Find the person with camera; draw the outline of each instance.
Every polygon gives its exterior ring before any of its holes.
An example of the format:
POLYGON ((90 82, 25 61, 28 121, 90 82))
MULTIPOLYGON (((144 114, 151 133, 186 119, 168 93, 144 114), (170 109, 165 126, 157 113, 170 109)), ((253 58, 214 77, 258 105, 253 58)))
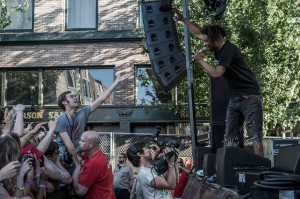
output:
POLYGON ((139 167, 139 171, 137 175, 136 184, 134 187, 135 191, 134 192, 136 198, 139 199, 143 198, 144 199, 172 199, 171 191, 175 188, 177 180, 177 166, 175 162, 176 157, 176 153, 175 148, 170 147, 166 147, 162 150, 163 156, 163 165, 167 167, 167 171, 159 175, 151 163, 152 159, 151 149, 146 146, 144 142, 136 142, 138 143, 131 144, 127 150, 128 159, 135 167, 139 167), (172 153, 174 154, 170 157, 166 154, 169 154, 172 153))
POLYGON ((227 107, 226 120, 226 126, 224 138, 224 146, 237 146, 243 137, 242 130, 244 122, 247 130, 248 136, 252 142, 255 154, 262 156, 264 155, 263 142, 263 119, 262 96, 260 86, 245 57, 237 46, 226 40, 226 32, 224 28, 218 25, 207 25, 200 27, 186 19, 175 7, 174 10, 178 20, 183 22, 197 38, 204 42, 204 44, 208 50, 214 52, 216 67, 212 67, 205 59, 205 55, 202 49, 193 57, 193 61, 198 62, 207 73, 213 78, 224 77, 228 84, 230 95, 230 100, 227 107))
POLYGON ((56 140, 59 145, 60 149, 60 153, 64 155, 64 160, 72 173, 72 165, 74 161, 76 167, 80 164, 76 154, 76 150, 79 146, 80 137, 83 133, 90 114, 94 111, 108 98, 119 83, 127 79, 133 74, 129 73, 123 75, 118 75, 116 79, 111 86, 102 93, 99 96, 92 104, 84 107, 78 111, 80 107, 80 101, 78 97, 70 91, 66 91, 62 93, 58 96, 58 106, 65 112, 57 117, 58 123, 56 130, 57 134, 56 140))

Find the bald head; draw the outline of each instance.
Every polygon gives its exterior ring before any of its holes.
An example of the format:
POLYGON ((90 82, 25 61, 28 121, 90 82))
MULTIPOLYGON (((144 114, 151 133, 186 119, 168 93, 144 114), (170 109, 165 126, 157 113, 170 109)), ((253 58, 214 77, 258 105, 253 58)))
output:
POLYGON ((95 131, 87 131, 83 133, 83 135, 88 142, 93 144, 98 145, 100 144, 100 139, 99 134, 95 131))

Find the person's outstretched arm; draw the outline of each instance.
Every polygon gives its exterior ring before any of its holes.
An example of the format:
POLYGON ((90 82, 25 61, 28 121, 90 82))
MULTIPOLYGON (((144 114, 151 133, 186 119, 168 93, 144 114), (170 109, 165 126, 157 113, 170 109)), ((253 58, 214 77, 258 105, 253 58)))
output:
POLYGON ((202 29, 197 25, 191 22, 187 19, 183 17, 183 16, 177 8, 173 8, 173 10, 176 15, 178 20, 183 22, 190 30, 195 36, 203 41, 205 40, 205 36, 202 32, 202 29))
POLYGON ((119 83, 125 80, 131 76, 132 76, 132 75, 131 71, 130 73, 127 73, 123 75, 118 75, 116 79, 110 87, 102 93, 101 94, 91 105, 91 112, 92 112, 97 108, 108 98, 119 83))

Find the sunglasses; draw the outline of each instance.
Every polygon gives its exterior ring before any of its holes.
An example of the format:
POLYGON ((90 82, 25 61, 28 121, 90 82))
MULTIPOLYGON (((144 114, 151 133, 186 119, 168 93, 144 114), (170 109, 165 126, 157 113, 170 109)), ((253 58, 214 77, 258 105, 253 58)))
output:
POLYGON ((154 145, 149 144, 148 143, 147 148, 151 150, 152 149, 153 150, 157 150, 158 148, 154 145))

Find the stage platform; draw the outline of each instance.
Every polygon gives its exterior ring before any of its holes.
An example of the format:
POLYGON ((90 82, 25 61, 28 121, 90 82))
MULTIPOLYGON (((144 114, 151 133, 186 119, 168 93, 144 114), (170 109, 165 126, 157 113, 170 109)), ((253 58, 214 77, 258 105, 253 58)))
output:
POLYGON ((196 174, 189 174, 189 180, 184 190, 184 192, 181 198, 184 199, 300 199, 300 190, 278 190, 264 189, 257 187, 254 185, 250 187, 250 192, 245 194, 238 194, 238 188, 233 186, 229 187, 221 186, 215 183, 208 182, 206 177, 201 177, 196 174))

